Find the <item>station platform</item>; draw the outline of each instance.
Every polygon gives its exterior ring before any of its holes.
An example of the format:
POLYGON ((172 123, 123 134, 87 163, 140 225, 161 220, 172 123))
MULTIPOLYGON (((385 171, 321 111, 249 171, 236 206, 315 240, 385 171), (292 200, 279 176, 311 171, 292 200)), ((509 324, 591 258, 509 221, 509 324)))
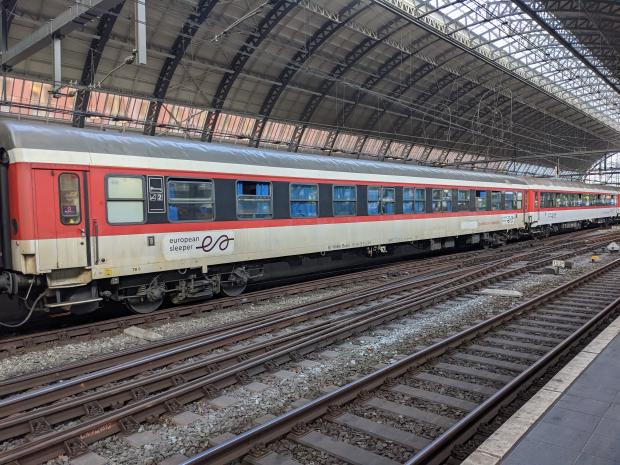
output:
POLYGON ((521 408, 461 464, 463 465, 620 465, 620 317, 602 332, 521 408))

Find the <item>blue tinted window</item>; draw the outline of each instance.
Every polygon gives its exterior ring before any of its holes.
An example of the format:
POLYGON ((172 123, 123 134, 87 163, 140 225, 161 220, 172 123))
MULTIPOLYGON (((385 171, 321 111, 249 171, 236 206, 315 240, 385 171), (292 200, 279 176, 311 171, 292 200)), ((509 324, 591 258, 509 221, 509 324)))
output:
POLYGON ((176 180, 168 180, 168 219, 173 222, 188 221, 208 221, 214 219, 214 210, 213 185, 212 181, 176 180))
POLYGON ((357 195, 356 186, 333 186, 333 212, 334 216, 353 216, 357 214, 357 204, 356 197, 357 195))
POLYGON ((267 182, 243 181, 238 181, 236 190, 237 196, 237 216, 241 219, 257 219, 272 218, 271 183, 267 182))
POLYGON ((318 186, 314 184, 291 184, 290 189, 290 212, 292 218, 314 217, 318 217, 318 186))
POLYGON ((426 189, 422 188, 416 188, 415 191, 415 212, 418 213, 425 213, 426 211, 426 189))

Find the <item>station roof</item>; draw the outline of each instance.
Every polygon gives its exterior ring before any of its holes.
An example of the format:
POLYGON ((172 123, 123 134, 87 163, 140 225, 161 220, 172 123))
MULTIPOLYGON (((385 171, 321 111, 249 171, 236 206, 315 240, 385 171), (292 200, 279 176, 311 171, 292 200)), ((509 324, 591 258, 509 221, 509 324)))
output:
POLYGON ((54 88, 52 42, 11 66, 5 75, 1 112, 62 121, 78 126, 114 127, 155 136, 166 135, 342 156, 545 175, 584 172, 605 154, 620 151, 620 80, 618 42, 620 6, 616 1, 442 0, 128 0, 122 1, 2 0, 7 13, 9 50, 28 42, 42 26, 54 29, 54 21, 79 3, 87 12, 76 15, 70 32, 62 37, 61 88, 54 88), (130 64, 136 27, 136 4, 146 5, 147 64, 130 64))

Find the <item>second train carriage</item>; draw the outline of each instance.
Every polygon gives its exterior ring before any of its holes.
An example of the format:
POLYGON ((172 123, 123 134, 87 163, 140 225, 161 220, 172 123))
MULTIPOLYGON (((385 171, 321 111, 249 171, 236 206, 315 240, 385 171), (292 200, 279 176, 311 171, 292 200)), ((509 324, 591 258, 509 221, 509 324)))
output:
POLYGON ((457 244, 494 244, 513 238, 596 222, 610 222, 618 217, 617 192, 603 187, 551 179, 538 179, 289 153, 171 139, 80 130, 59 126, 0 121, 2 250, 0 290, 25 302, 26 308, 57 309, 84 312, 95 310, 103 299, 117 300, 138 312, 152 312, 168 297, 174 304, 223 292, 230 295, 241 293, 248 282, 263 275, 266 267, 280 262, 292 266, 315 261, 325 267, 343 266, 343 257, 362 259, 369 257, 412 254, 415 250, 451 247, 457 244))

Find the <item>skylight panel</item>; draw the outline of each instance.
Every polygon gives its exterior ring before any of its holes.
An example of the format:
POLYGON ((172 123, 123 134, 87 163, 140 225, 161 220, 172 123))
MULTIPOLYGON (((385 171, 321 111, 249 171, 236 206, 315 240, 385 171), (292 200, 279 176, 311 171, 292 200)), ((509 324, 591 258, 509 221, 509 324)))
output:
MULTIPOLYGON (((620 96, 601 78, 568 51, 565 47, 521 10, 517 5, 507 1, 469 0, 465 2, 452 0, 403 0, 423 12, 435 22, 445 25, 450 34, 465 37, 470 41, 470 47, 489 56, 501 57, 501 65, 530 80, 536 85, 554 93, 557 97, 576 107, 614 129, 620 131, 620 96)), ((550 13, 546 12, 541 15, 545 21, 557 30, 563 27, 550 13)), ((583 46, 573 36, 571 41, 577 49, 587 53, 583 46)), ((537 1, 533 0, 529 2, 539 10, 537 1)), ((567 31, 562 30, 562 36, 572 36, 567 31)))

